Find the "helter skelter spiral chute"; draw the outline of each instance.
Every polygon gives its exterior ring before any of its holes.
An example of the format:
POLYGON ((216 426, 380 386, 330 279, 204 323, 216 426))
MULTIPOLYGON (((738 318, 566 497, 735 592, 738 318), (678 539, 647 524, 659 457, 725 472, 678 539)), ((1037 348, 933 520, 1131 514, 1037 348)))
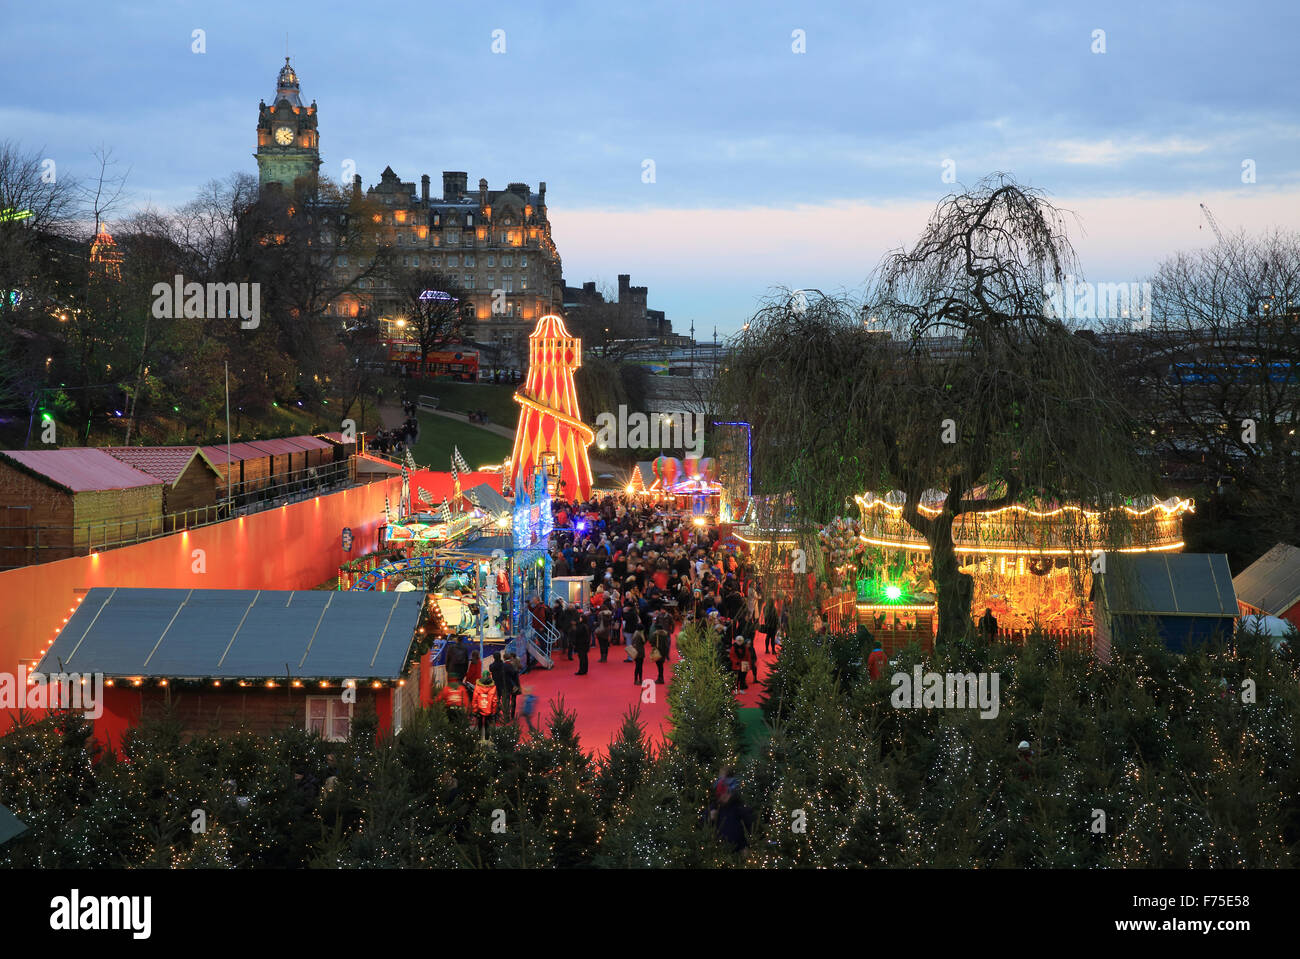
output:
POLYGON ((556 479, 554 494, 570 500, 589 498, 593 483, 587 448, 595 439, 595 431, 581 419, 573 372, 581 365, 581 340, 569 334, 561 317, 549 314, 540 318, 529 338, 529 367, 524 386, 513 395, 520 406, 519 421, 514 443, 511 468, 515 489, 527 488, 536 466, 546 463, 556 479))

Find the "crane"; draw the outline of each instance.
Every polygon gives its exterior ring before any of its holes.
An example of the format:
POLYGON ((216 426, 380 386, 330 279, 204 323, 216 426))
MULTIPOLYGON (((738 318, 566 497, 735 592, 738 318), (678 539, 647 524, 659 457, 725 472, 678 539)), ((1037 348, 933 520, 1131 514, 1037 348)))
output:
POLYGON ((1199 203, 1200 208, 1213 231, 1219 243, 1222 244, 1224 239, 1219 226, 1209 209, 1204 203, 1199 203))

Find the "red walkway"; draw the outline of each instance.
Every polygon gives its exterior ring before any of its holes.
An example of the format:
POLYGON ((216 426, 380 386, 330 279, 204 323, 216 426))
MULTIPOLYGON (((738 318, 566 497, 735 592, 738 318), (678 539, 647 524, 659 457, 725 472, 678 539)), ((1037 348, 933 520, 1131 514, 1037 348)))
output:
MULTIPOLYGON (((648 740, 657 748, 663 744, 669 727, 668 691, 679 655, 674 634, 673 649, 665 669, 665 684, 653 686, 654 702, 642 702, 642 686, 633 683, 633 663, 624 661, 623 646, 611 647, 607 662, 599 662, 598 647, 593 646, 588 675, 576 677, 577 659, 569 661, 563 653, 557 653, 554 670, 534 669, 521 678, 525 691, 539 696, 534 721, 543 731, 551 710, 551 703, 563 698, 565 708, 576 713, 576 728, 583 750, 603 757, 618 731, 628 709, 640 703, 640 716, 648 740)), ((759 685, 747 673, 748 690, 737 695, 741 707, 759 706, 763 693, 762 683, 777 655, 764 653, 759 649, 759 685)), ((655 679, 658 668, 647 658, 642 679, 655 679)))

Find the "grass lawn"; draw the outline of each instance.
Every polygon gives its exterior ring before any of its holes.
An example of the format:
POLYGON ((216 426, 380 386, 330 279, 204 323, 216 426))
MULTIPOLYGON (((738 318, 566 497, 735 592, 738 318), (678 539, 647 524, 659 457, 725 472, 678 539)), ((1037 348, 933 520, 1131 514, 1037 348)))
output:
POLYGON ((486 412, 491 423, 513 429, 518 420, 519 406, 511 398, 517 387, 504 385, 471 383, 451 381, 431 381, 422 383, 416 382, 408 387, 413 398, 423 394, 439 398, 439 408, 453 412, 466 412, 470 410, 482 410, 486 412))
POLYGON ((755 707, 746 707, 737 709, 738 717, 744 729, 742 745, 742 752, 747 758, 757 755, 770 737, 770 731, 765 724, 761 708, 755 707))
POLYGON ((511 439, 491 433, 476 426, 428 413, 419 413, 420 432, 413 454, 417 463, 442 471, 449 470, 453 447, 459 447, 461 454, 472 469, 489 464, 498 464, 511 454, 513 444, 511 439))

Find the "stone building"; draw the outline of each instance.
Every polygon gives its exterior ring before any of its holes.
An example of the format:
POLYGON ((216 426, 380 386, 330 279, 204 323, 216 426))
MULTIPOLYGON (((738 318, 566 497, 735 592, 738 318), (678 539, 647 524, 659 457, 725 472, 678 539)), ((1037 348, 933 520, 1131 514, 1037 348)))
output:
MULTIPOLYGON (((414 181, 404 181, 388 166, 381 175, 380 182, 365 191, 366 198, 384 209, 381 239, 393 246, 396 267, 431 270, 444 275, 470 302, 475 323, 462 336, 499 353, 498 365, 519 368, 526 354, 528 334, 539 317, 562 308, 562 264, 552 237, 546 206, 546 183, 541 181, 535 193, 526 182, 509 183, 505 189, 491 190, 486 179, 479 179, 476 190, 469 190, 466 172, 443 171, 441 196, 433 197, 430 176, 422 175, 418 191, 414 181)), ((379 279, 363 281, 371 310, 389 335, 396 335, 396 322, 402 318, 402 298, 379 279)), ((338 270, 359 269, 359 264, 338 263, 338 270)), ((362 182, 357 174, 352 188, 360 194, 362 182)))

